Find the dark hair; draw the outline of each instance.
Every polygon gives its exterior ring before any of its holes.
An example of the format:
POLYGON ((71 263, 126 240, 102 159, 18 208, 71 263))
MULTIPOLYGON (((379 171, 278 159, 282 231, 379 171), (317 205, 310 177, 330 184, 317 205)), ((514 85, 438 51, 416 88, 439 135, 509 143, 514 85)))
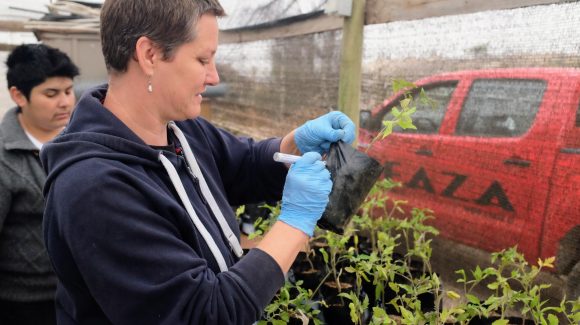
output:
POLYGON ((8 88, 15 87, 29 100, 30 94, 33 88, 42 83, 47 79, 51 77, 67 77, 72 79, 79 74, 78 68, 67 55, 59 50, 43 44, 26 44, 15 47, 6 60, 7 71, 7 80, 8 88))
POLYGON ((171 59, 176 49, 181 45, 193 40, 196 36, 193 27, 203 14, 211 13, 217 17, 225 16, 224 11, 218 0, 106 0, 101 10, 100 26, 102 49, 108 71, 126 72, 129 60, 133 58, 137 40, 144 35, 149 38, 162 49, 165 61, 171 59))

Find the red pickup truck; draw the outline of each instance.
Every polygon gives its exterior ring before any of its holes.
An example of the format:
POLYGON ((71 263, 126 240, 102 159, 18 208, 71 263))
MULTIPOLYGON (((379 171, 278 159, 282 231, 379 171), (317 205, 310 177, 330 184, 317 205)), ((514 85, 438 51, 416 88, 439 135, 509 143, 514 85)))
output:
POLYGON ((361 111, 360 148, 381 162, 385 168, 384 176, 402 182, 404 186, 391 194, 393 198, 407 200, 411 206, 431 208, 435 213, 434 224, 445 238, 490 252, 497 251, 516 245, 532 264, 539 258, 557 256, 557 271, 566 278, 568 295, 579 296, 580 288, 580 69, 554 68, 519 68, 454 72, 427 77, 414 83, 437 103, 434 108, 416 101, 417 110, 412 117, 417 130, 396 130, 388 137, 368 146, 381 128, 383 119, 392 119, 388 112, 403 99, 403 94, 395 94, 370 111, 361 111))

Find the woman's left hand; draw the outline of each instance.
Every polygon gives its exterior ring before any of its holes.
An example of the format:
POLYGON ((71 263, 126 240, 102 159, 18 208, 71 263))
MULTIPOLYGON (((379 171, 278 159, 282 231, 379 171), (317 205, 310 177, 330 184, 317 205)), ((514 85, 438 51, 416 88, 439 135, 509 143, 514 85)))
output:
POLYGON ((341 140, 349 144, 353 142, 355 138, 355 126, 351 119, 342 112, 334 111, 307 122, 298 128, 295 133, 294 138, 297 148, 303 153, 314 151, 321 154, 328 152, 331 143, 341 140))

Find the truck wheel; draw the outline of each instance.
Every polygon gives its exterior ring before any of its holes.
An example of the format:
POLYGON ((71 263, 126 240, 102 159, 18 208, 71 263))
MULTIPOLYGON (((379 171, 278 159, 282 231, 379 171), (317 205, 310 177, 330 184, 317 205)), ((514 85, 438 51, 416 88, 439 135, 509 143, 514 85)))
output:
POLYGON ((573 268, 570 272, 567 278, 566 285, 566 294, 567 300, 576 300, 580 295, 580 262, 578 262, 573 268))
POLYGON ((562 275, 569 275, 573 268, 578 268, 578 263, 580 263, 580 245, 577 244, 580 243, 580 225, 576 225, 561 239, 559 243, 559 247, 556 260, 556 267, 558 272, 562 275))

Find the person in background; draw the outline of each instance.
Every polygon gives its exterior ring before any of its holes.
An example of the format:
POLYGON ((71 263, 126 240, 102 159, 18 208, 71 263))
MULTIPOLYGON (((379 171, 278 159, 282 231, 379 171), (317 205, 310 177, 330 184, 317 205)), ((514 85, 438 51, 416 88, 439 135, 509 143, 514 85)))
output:
POLYGON ((42 192, 46 176, 39 161, 39 151, 46 142, 54 138, 68 123, 75 101, 73 90, 73 78, 79 74, 79 70, 65 53, 42 44, 25 44, 15 48, 7 58, 7 83, 10 96, 17 106, 7 111, 0 126, 0 324, 55 324, 55 303, 56 277, 52 269, 42 238, 42 222, 44 202, 42 192))
POLYGON ((101 42, 109 77, 108 84, 90 90, 81 98, 65 131, 43 149, 41 158, 48 175, 45 191, 47 201, 44 218, 44 231, 47 248, 59 280, 57 290, 57 321, 61 324, 253 324, 284 282, 284 275, 311 235, 327 204, 333 181, 320 156, 337 140, 353 143, 355 126, 347 116, 339 112, 333 112, 309 121, 282 138, 273 138, 258 142, 226 132, 200 117, 202 94, 208 86, 219 84, 215 58, 218 47, 218 18, 225 12, 217 0, 106 0, 101 11, 101 42), (257 246, 243 256, 239 241, 239 229, 231 206, 282 199, 279 219, 257 246), (273 154, 278 151, 303 156, 290 166, 273 161, 273 154))

